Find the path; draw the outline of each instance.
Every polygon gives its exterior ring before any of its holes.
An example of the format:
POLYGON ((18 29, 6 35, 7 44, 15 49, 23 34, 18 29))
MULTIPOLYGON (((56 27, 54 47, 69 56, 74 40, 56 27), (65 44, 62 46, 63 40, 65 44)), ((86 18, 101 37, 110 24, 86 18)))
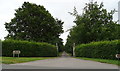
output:
POLYGON ((57 58, 53 59, 40 60, 31 62, 23 63, 16 64, 4 65, 3 66, 4 70, 6 68, 11 69, 9 68, 13 68, 22 69, 20 68, 25 69, 23 68, 30 69, 118 69, 118 66, 110 64, 108 64, 97 62, 87 60, 83 60, 70 57, 67 57, 69 56, 65 54, 67 53, 62 54, 62 57, 57 58))

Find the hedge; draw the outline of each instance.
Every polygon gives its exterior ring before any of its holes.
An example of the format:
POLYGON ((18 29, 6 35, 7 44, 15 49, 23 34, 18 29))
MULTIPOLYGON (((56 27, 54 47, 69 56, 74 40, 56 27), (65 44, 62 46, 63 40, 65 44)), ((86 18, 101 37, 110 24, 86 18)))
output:
POLYGON ((12 55, 13 50, 20 50, 21 52, 20 56, 25 57, 48 57, 49 56, 50 57, 57 56, 57 48, 53 45, 46 43, 31 42, 27 41, 13 40, 5 40, 3 41, 2 42, 2 56, 12 56, 13 54, 12 55))
POLYGON ((94 58, 109 59, 116 59, 115 55, 119 53, 120 55, 120 40, 114 40, 112 41, 106 41, 92 42, 87 44, 83 44, 76 46, 75 51, 76 58, 77 57, 83 57, 94 58))

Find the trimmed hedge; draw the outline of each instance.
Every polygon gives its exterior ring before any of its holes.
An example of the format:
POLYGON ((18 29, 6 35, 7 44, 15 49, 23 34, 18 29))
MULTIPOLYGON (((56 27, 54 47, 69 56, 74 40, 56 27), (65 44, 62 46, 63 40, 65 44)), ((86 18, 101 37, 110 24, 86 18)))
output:
POLYGON ((14 50, 20 50, 21 52, 20 56, 25 57, 48 57, 49 56, 50 57, 57 56, 57 48, 53 45, 46 43, 31 42, 26 41, 14 40, 4 40, 6 41, 2 41, 2 55, 5 56, 12 56, 13 49, 14 50))
POLYGON ((76 46, 75 51, 76 56, 79 57, 83 57, 94 58, 109 59, 116 59, 115 55, 119 53, 120 53, 120 40, 114 40, 112 41, 106 41, 92 42, 87 44, 83 44, 76 46))

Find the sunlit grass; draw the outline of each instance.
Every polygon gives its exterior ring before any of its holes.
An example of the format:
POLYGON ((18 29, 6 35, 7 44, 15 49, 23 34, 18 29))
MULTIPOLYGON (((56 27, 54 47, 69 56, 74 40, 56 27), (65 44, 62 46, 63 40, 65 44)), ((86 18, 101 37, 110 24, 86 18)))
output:
MULTIPOLYGON (((20 58, 16 57, 2 57, 2 63, 5 64, 10 64, 21 63, 33 61, 40 60, 48 59, 52 58, 56 58, 54 57, 18 57, 20 58)), ((1 63, 1 59, 0 61, 1 63)), ((1 57, 0 56, 0 58, 1 58, 1 57)))
POLYGON ((99 62, 104 63, 112 64, 119 65, 120 67, 120 61, 119 60, 115 60, 105 59, 100 59, 94 58, 90 58, 78 57, 74 57, 76 58, 86 60, 90 60, 99 62))

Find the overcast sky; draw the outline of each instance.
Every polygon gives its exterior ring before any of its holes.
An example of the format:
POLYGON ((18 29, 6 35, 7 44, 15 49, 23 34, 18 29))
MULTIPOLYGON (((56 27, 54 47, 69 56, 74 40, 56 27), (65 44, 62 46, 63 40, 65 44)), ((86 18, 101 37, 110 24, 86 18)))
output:
MULTIPOLYGON (((74 21, 74 17, 69 14, 68 12, 73 12, 74 6, 76 7, 79 13, 82 13, 84 6, 85 8, 85 3, 87 3, 91 0, 0 0, 0 39, 4 40, 4 37, 7 36, 8 32, 6 31, 5 26, 4 27, 5 22, 10 22, 10 20, 14 17, 15 9, 16 9, 22 6, 22 4, 26 1, 28 1, 32 3, 36 3, 38 5, 42 5, 51 13, 54 18, 56 18, 61 19, 64 23, 63 28, 65 32, 60 36, 63 40, 65 44, 67 36, 70 33, 65 31, 69 29, 74 25, 76 25, 72 22, 74 21)), ((104 8, 105 8, 109 11, 114 9, 118 10, 118 1, 120 0, 93 0, 96 1, 100 4, 102 1, 104 4, 104 8)), ((116 12, 114 15, 114 20, 117 20, 118 20, 118 16, 116 12)))

